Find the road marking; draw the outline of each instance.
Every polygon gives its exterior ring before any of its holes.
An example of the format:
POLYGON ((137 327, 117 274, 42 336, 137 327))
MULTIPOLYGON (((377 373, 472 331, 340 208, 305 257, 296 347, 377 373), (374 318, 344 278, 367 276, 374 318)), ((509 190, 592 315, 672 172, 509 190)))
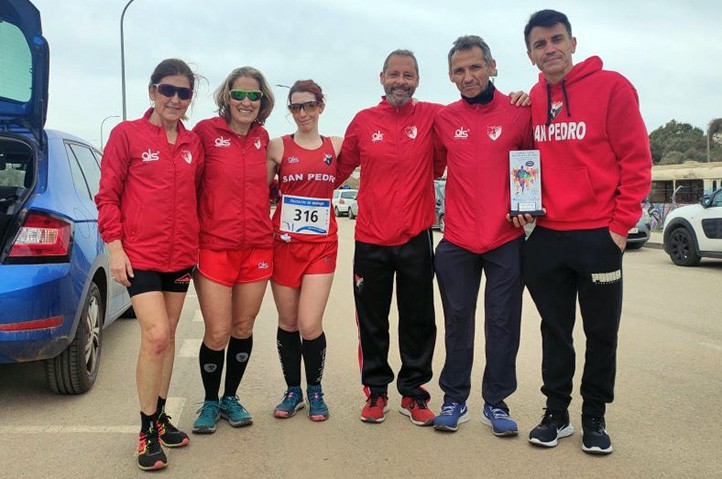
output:
POLYGON ((201 339, 185 339, 182 344, 178 352, 177 357, 196 358, 200 349, 202 341, 202 337, 201 339))
POLYGON ((203 318, 201 310, 197 310, 194 315, 192 321, 195 322, 203 322, 203 318))
MULTIPOLYGON (((21 426, 0 426, 0 434, 65 434, 88 433, 93 434, 104 433, 137 434, 140 426, 136 425, 106 426, 68 425, 64 426, 56 425, 32 426, 25 425, 21 426)), ((168 397, 166 404, 166 411, 168 415, 174 418, 174 423, 178 424, 186 402, 186 398, 180 397, 168 397)))

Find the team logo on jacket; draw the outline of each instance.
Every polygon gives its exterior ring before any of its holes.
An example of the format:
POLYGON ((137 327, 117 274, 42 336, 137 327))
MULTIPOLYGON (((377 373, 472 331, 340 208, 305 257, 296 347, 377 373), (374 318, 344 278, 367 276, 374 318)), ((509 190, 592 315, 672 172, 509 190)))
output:
POLYGON ((294 164, 299 162, 299 158, 294 156, 289 156, 287 159, 287 163, 290 164, 294 164))
POLYGON ((231 142, 230 138, 225 138, 221 136, 221 137, 216 138, 214 141, 214 145, 216 148, 229 147, 231 143, 231 142))
POLYGON ((269 264, 266 262, 261 262, 257 264, 258 268, 259 269, 269 269, 269 264))
POLYGON ((454 135, 454 139, 468 139, 469 135, 469 129, 466 129, 462 126, 455 131, 454 135))
POLYGON ((557 101, 552 103, 550 107, 550 112, 551 118, 552 120, 556 118, 561 111, 563 107, 563 102, 561 101, 557 101))
POLYGON ((142 153, 141 157, 143 162, 145 162, 158 161, 160 152, 159 151, 155 152, 151 151, 150 147, 147 151, 142 153))
POLYGON ((183 159, 187 164, 191 164, 193 160, 193 158, 192 153, 188 150, 186 150, 184 149, 181 154, 183 159))
POLYGON ((261 146, 261 142, 260 138, 256 138, 254 144, 257 150, 260 150, 261 146))
POLYGON ((487 129, 487 134, 491 140, 495 141, 499 138, 502 132, 502 127, 497 125, 493 125, 495 126, 488 126, 487 129))
POLYGON ((415 139, 417 136, 417 127, 415 126, 410 126, 406 127, 405 132, 410 139, 415 139))
POLYGON ((333 156, 330 154, 325 154, 324 160, 323 161, 326 165, 330 166, 331 165, 333 160, 333 156))
POLYGON ((372 134, 371 140, 374 144, 375 143, 383 141, 383 134, 380 130, 372 134))

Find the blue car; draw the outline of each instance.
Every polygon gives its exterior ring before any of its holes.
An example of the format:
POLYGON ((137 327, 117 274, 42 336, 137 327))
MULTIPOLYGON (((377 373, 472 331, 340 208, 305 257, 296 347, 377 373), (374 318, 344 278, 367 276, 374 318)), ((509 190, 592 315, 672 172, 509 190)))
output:
POLYGON ((42 35, 39 11, 28 0, 3 0, 0 4, 0 41, 3 51, 3 65, 0 74, 0 364, 44 360, 47 382, 53 391, 64 394, 78 394, 89 390, 97 377, 102 345, 102 329, 129 309, 130 301, 126 288, 110 280, 107 250, 98 232, 97 211, 93 198, 99 187, 101 154, 86 141, 65 133, 45 129, 49 75, 49 48, 42 35))

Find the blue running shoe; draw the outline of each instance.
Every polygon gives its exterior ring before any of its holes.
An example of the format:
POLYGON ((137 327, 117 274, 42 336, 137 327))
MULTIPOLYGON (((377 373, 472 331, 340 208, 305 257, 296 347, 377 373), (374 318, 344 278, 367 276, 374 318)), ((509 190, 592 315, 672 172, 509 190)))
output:
POLYGON ((497 407, 494 407, 485 402, 483 410, 482 422, 492 427, 493 434, 497 436, 513 436, 518 434, 518 430, 517 423, 510 417, 509 412, 497 407))
POLYGON ((237 396, 223 396, 220 401, 220 413, 221 417, 227 420, 232 427, 242 427, 252 424, 252 415, 241 405, 237 396))
POLYGON ((457 431, 459 424, 469 421, 468 409, 465 403, 448 402, 444 402, 440 414, 435 417, 433 424, 435 430, 453 432, 457 431))
POLYGON ((289 418, 294 416, 296 412, 304 407, 303 396, 300 387, 291 387, 284 393, 284 397, 282 401, 274 410, 274 416, 278 418, 289 418))
POLYGON ((329 415, 329 410, 323 398, 324 394, 320 385, 309 385, 307 389, 307 398, 309 406, 309 418, 313 421, 319 422, 328 419, 329 415))
POLYGON ((193 433, 202 434, 210 434, 216 432, 216 424, 220 418, 220 401, 204 401, 202 407, 196 412, 200 414, 194 423, 192 431, 193 433))

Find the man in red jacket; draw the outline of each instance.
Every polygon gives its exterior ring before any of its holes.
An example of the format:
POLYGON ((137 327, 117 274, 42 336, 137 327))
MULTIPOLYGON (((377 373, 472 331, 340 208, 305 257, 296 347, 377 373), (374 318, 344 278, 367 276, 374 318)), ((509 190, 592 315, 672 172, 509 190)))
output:
POLYGON ((431 426, 435 414, 428 409, 429 394, 422 386, 432 378, 432 362, 436 333, 433 299, 433 259, 431 227, 434 221, 434 176, 440 176, 443 170, 434 172, 435 153, 433 119, 441 105, 417 101, 412 98, 419 81, 418 64, 412 52, 397 49, 386 58, 380 78, 386 94, 378 105, 359 112, 348 126, 338 163, 337 185, 342 183, 359 164, 362 172, 358 196, 358 213, 355 232, 354 293, 359 331, 362 381, 368 398, 360 416, 363 422, 383 423, 388 407, 387 387, 394 380, 394 373, 388 363, 389 337, 389 312, 395 276, 399 324, 399 343, 402 365, 398 374, 397 387, 403 397, 399 411, 408 416, 415 425, 431 426))
POLYGON ((651 187, 651 156, 646 129, 640 113, 637 92, 628 80, 616 72, 602 70, 602 60, 595 56, 575 65, 572 59, 577 44, 567 17, 563 13, 543 9, 531 16, 524 31, 528 57, 541 71, 538 82, 531 90, 533 128, 536 148, 540 150, 543 188, 542 195, 547 215, 541 218, 525 245, 523 262, 524 280, 541 315, 543 393, 546 397, 546 411, 540 424, 530 432, 529 441, 539 446, 554 447, 558 439, 574 433, 568 414, 575 364, 575 354, 572 338, 577 298, 580 305, 586 340, 585 362, 581 385, 582 405, 582 449, 587 453, 606 454, 613 452, 611 441, 605 429, 605 405, 613 401, 618 333, 622 304, 622 254, 625 248, 627 231, 635 225, 640 215, 640 203, 651 187))
POLYGON ((444 394, 444 406, 434 422, 435 430, 456 431, 459 423, 469 420, 466 404, 471 388, 476 308, 482 273, 486 275, 484 299, 486 362, 481 390, 484 401, 482 421, 491 426, 495 436, 517 435, 517 424, 510 416, 505 399, 516 390, 516 357, 519 347, 522 299, 521 258, 524 231, 505 220, 510 207, 509 151, 532 149, 531 109, 514 106, 509 96, 498 91, 490 80, 497 67, 489 46, 479 36, 462 36, 455 41, 449 53, 449 76, 463 97, 443 109, 436 117, 435 133, 448 161, 445 202, 445 233, 436 250, 435 266, 444 309, 446 358, 439 382, 444 394))

